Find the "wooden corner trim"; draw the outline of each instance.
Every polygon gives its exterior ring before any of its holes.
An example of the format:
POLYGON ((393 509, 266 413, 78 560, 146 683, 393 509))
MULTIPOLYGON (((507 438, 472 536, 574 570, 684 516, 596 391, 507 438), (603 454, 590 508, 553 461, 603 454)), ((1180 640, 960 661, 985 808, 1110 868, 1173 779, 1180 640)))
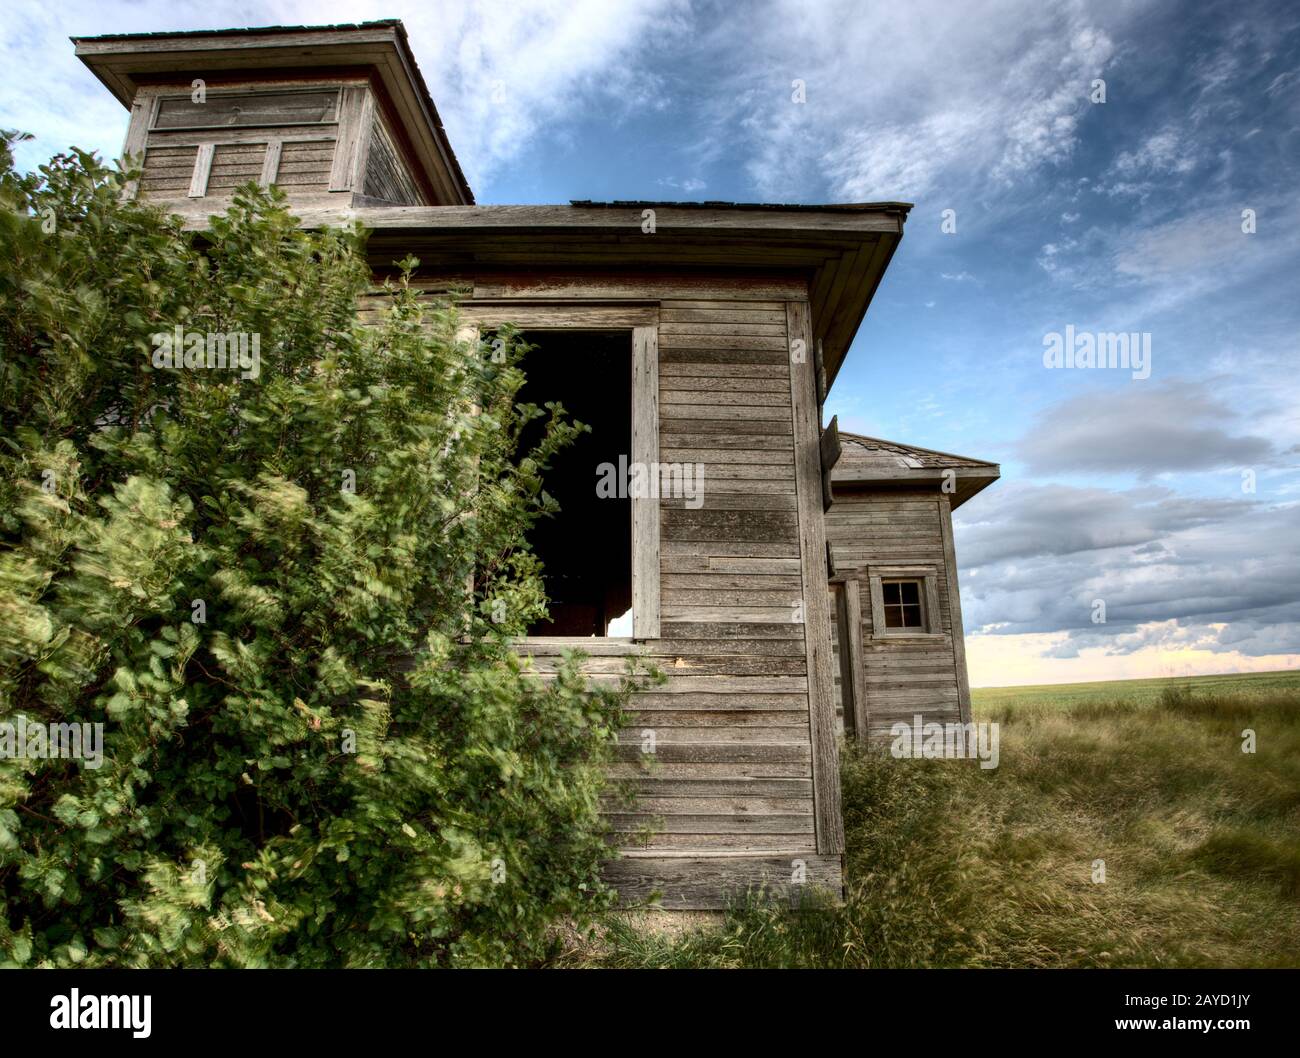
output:
POLYGON ((969 679, 964 644, 964 631, 961 609, 957 566, 951 520, 951 502, 948 494, 940 494, 937 502, 945 560, 947 589, 951 624, 951 634, 956 673, 960 718, 963 724, 972 722, 972 715, 969 679))
POLYGON ((845 851, 831 658, 830 595, 827 584, 825 519, 822 504, 822 483, 817 394, 815 386, 812 331, 809 307, 807 301, 786 301, 787 336, 792 350, 789 359, 791 386, 793 439, 795 452, 797 507, 803 595, 815 829, 817 852, 828 856, 845 851), (803 355, 793 354, 800 347, 803 355))

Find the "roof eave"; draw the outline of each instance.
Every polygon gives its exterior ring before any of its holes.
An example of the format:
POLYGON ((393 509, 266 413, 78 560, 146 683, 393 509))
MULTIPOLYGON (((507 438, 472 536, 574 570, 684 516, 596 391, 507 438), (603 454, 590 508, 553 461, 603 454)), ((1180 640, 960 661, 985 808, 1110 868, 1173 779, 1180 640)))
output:
MULTIPOLYGON (((352 220, 380 235, 407 232, 432 237, 490 231, 494 239, 549 233, 585 233, 594 236, 618 236, 641 231, 647 209, 654 209, 655 235, 667 249, 675 235, 705 236, 718 245, 757 246, 807 240, 811 246, 824 239, 825 251, 803 270, 808 284, 814 339, 820 341, 828 382, 834 380, 902 236, 909 204, 892 202, 821 206, 718 203, 578 203, 570 205, 447 207, 393 207, 362 209, 347 214, 327 209, 298 211, 305 227, 326 226, 352 220)), ((535 267, 546 267, 546 259, 538 256, 535 267)))
POLYGON ((1000 468, 994 464, 980 467, 908 468, 887 469, 876 467, 854 467, 841 461, 832 472, 831 480, 833 490, 857 488, 924 488, 932 485, 940 489, 948 479, 952 481, 951 506, 955 509, 1000 478, 1000 468), (953 478, 945 477, 951 472, 953 478))

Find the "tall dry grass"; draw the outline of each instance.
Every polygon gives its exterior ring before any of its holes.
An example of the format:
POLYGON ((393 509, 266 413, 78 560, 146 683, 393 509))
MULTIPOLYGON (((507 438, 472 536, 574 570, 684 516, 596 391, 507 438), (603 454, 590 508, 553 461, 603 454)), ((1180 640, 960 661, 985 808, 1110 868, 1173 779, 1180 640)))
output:
POLYGON ((1110 697, 1074 688, 976 694, 976 719, 1000 724, 1001 758, 997 770, 981 770, 971 761, 892 760, 883 750, 846 753, 842 771, 847 841, 845 905, 795 911, 754 902, 730 912, 720 927, 674 936, 650 933, 613 918, 587 961, 616 966, 800 967, 919 967, 1300 966, 1300 678, 1228 681, 1201 688, 1145 680, 1139 693, 1124 696, 1122 683, 1110 697), (1255 753, 1242 753, 1244 729, 1255 732, 1255 753), (1105 882, 1094 881, 1095 861, 1105 861, 1105 882))

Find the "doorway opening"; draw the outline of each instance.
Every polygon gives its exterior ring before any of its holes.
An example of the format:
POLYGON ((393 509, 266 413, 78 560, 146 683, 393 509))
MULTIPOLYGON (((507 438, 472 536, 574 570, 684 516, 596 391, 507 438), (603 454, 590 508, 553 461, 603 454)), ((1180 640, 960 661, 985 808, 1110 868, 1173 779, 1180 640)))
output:
MULTIPOLYGON (((631 636, 632 591, 632 500, 622 488, 617 496, 600 495, 596 489, 602 465, 625 466, 632 450, 632 340, 630 331, 524 331, 523 340, 532 347, 521 363, 527 379, 516 400, 543 405, 551 400, 562 404, 569 417, 591 427, 571 445, 558 453, 544 476, 544 488, 560 504, 559 514, 539 520, 529 534, 529 541, 543 565, 543 577, 549 601, 550 618, 529 627, 529 636, 582 637, 631 636)), ((542 424, 531 423, 523 438, 525 452, 541 436, 542 424)))

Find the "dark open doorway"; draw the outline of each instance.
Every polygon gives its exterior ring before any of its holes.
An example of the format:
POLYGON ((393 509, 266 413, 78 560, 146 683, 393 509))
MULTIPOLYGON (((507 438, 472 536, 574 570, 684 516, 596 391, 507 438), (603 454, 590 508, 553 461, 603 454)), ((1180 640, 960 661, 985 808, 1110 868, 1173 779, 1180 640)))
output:
POLYGON ((532 626, 530 636, 582 636, 631 635, 630 612, 632 596, 632 528, 631 499, 624 494, 616 498, 598 498, 596 486, 601 464, 620 465, 620 456, 630 460, 632 437, 632 345, 630 332, 561 331, 526 332, 523 339, 533 347, 521 363, 528 378, 517 399, 542 405, 549 401, 559 401, 571 417, 592 428, 557 456, 545 478, 545 487, 562 508, 558 515, 538 521, 529 538, 544 567, 544 579, 550 603, 550 619, 532 626))

